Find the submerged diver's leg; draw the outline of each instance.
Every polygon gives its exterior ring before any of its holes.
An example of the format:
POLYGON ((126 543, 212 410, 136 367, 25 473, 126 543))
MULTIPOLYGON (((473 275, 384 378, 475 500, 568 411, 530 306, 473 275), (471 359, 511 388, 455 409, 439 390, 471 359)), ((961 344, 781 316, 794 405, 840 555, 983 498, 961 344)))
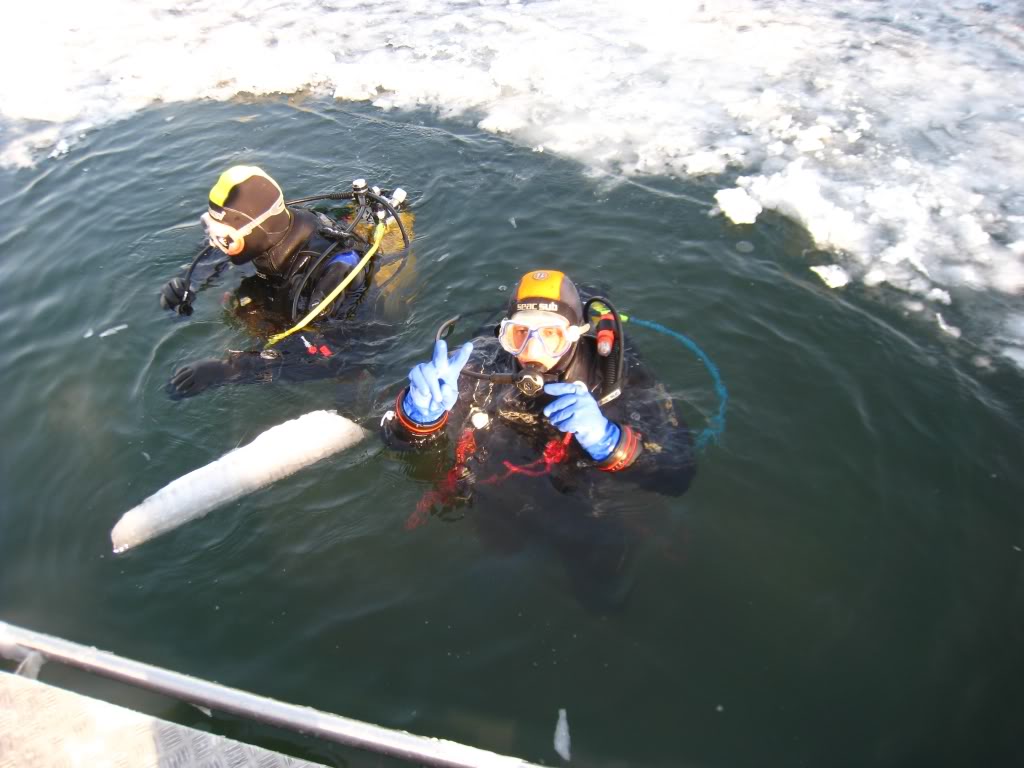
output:
POLYGON ((380 357, 381 342, 394 336, 395 328, 379 323, 362 324, 339 322, 333 326, 327 325, 323 332, 303 330, 268 350, 233 351, 224 359, 205 359, 188 364, 176 370, 168 385, 169 394, 175 398, 194 396, 210 387, 228 383, 238 384, 276 381, 303 382, 334 378, 360 371, 358 382, 363 389, 367 384, 366 375, 375 376, 374 360, 380 357))
POLYGON ((522 551, 527 541, 526 533, 513 506, 493 505, 481 505, 473 510, 473 521, 477 536, 485 550, 499 555, 506 556, 522 551))
POLYGON ((599 614, 613 613, 623 609, 632 585, 631 557, 635 542, 630 532, 616 516, 566 515, 558 522, 544 525, 549 542, 559 554, 574 594, 580 604, 589 611, 599 614))
MULTIPOLYGON (((211 387, 227 383, 267 382, 279 379, 292 382, 320 380, 337 376, 354 369, 362 369, 372 373, 371 362, 380 357, 381 342, 394 336, 396 328, 392 325, 380 322, 338 318, 333 321, 320 320, 316 326, 304 329, 266 351, 252 350, 229 353, 226 359, 205 359, 183 366, 175 372, 168 385, 171 396, 177 398, 193 396, 211 387)), ((234 313, 254 335, 263 335, 266 312, 273 308, 276 295, 263 279, 253 278, 244 281, 238 292, 234 313)), ((342 259, 330 265, 316 285, 314 301, 323 299, 348 273, 350 266, 342 259)), ((363 284, 361 276, 354 281, 357 290, 363 284)), ((366 379, 360 378, 360 386, 365 389, 366 379)))

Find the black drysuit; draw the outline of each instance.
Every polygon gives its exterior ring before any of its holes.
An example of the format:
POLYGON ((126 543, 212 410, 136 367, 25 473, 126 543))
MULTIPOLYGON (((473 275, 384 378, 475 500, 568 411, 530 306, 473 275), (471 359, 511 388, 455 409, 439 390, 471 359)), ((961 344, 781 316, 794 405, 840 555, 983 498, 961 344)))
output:
MULTIPOLYGON (((676 405, 627 345, 625 383, 621 396, 602 407, 603 414, 621 427, 619 450, 602 462, 596 462, 572 439, 549 424, 542 409, 555 398, 544 393, 530 398, 512 385, 499 385, 462 374, 459 398, 451 413, 433 425, 417 425, 402 412, 403 389, 381 425, 385 441, 394 448, 424 452, 452 452, 450 466, 410 512, 407 527, 422 525, 432 515, 447 518, 470 515, 484 544, 500 552, 513 552, 534 541, 558 551, 580 602, 597 609, 611 608, 620 601, 627 557, 632 544, 643 531, 656 496, 679 496, 686 491, 696 471, 691 430, 678 418, 676 405)), ((562 380, 583 382, 599 400, 604 382, 604 367, 591 336, 582 338, 562 380)), ((476 339, 467 369, 488 373, 513 371, 518 364, 494 339, 476 339)))

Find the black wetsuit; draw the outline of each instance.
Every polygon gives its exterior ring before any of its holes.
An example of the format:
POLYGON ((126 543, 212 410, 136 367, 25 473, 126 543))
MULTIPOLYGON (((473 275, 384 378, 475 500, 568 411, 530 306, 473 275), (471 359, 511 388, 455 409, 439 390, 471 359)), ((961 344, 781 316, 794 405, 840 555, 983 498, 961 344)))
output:
MULTIPOLYGON (((514 385, 500 385, 461 375, 459 400, 449 415, 426 427, 410 422, 400 409, 405 389, 393 403, 394 414, 381 424, 386 442, 394 448, 453 452, 450 467, 410 512, 407 528, 425 523, 432 514, 443 518, 460 517, 468 506, 482 541, 499 552, 517 551, 532 540, 558 551, 576 594, 584 604, 597 609, 611 608, 621 600, 621 583, 630 545, 647 523, 640 520, 652 509, 653 493, 675 497, 687 491, 696 469, 692 436, 672 400, 627 345, 625 383, 622 395, 601 408, 605 416, 620 426, 622 434, 617 450, 603 462, 596 462, 573 440, 551 425, 541 411, 554 399, 551 395, 525 396, 514 385), (487 414, 486 426, 473 427, 484 419, 476 413, 487 414)), ((593 338, 584 336, 562 380, 583 382, 600 399, 604 376, 593 338)), ((474 351, 466 368, 489 373, 515 370, 516 361, 494 338, 474 340, 474 351)))
MULTIPOLYGON (((253 335, 265 337, 290 328, 318 304, 351 273, 370 247, 364 239, 354 235, 338 238, 328 235, 325 231, 341 231, 341 226, 324 216, 302 208, 291 208, 292 223, 284 237, 271 248, 253 257, 244 256, 239 261, 253 264, 256 273, 243 278, 233 298, 236 315, 253 335)), ((292 380, 311 380, 336 375, 343 362, 339 347, 347 347, 353 328, 342 329, 367 315, 366 306, 377 274, 388 274, 388 283, 398 274, 408 253, 377 254, 331 304, 329 323, 322 317, 316 321, 317 329, 305 329, 268 350, 233 351, 223 360, 201 360, 179 368, 169 382, 169 392, 176 397, 195 395, 211 386, 227 382, 269 381, 281 378, 292 380)), ((371 335, 378 336, 385 331, 376 325, 371 335)))
MULTIPOLYGON (((282 240, 270 249, 252 258, 251 262, 256 270, 255 278, 266 282, 262 291, 249 284, 238 297, 249 296, 260 310, 287 325, 296 322, 325 297, 347 276, 365 254, 368 246, 363 240, 354 237, 342 240, 326 237, 319 229, 325 225, 330 226, 334 223, 308 210, 292 208, 292 227, 282 240)), ((332 306, 331 317, 343 316, 361 298, 371 278, 370 269, 354 279, 332 306)), ((373 267, 379 267, 379 260, 374 259, 373 267)))

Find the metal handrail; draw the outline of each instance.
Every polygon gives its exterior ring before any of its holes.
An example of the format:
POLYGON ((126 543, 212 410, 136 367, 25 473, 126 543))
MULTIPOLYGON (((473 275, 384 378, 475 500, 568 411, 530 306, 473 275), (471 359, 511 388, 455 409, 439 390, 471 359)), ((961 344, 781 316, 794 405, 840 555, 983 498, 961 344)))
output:
POLYGON ((540 768, 522 760, 446 740, 420 736, 371 724, 307 707, 294 705, 133 660, 52 636, 0 622, 0 655, 18 662, 34 651, 48 660, 56 661, 205 707, 242 716, 307 735, 314 735, 326 740, 429 765, 456 768, 540 768))

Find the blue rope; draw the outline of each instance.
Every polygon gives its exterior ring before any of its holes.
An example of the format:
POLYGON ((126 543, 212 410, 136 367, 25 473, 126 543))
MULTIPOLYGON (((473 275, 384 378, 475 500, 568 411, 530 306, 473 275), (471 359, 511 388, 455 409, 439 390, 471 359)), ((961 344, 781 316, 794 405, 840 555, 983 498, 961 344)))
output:
POLYGON ((695 444, 696 450, 703 450, 710 443, 718 443, 725 429, 728 394, 717 367, 696 343, 688 337, 656 322, 648 321, 629 316, 628 322, 643 327, 651 329, 674 338, 693 352, 708 370, 713 380, 715 389, 718 399, 718 408, 716 413, 709 419, 708 424, 697 437, 695 444))

